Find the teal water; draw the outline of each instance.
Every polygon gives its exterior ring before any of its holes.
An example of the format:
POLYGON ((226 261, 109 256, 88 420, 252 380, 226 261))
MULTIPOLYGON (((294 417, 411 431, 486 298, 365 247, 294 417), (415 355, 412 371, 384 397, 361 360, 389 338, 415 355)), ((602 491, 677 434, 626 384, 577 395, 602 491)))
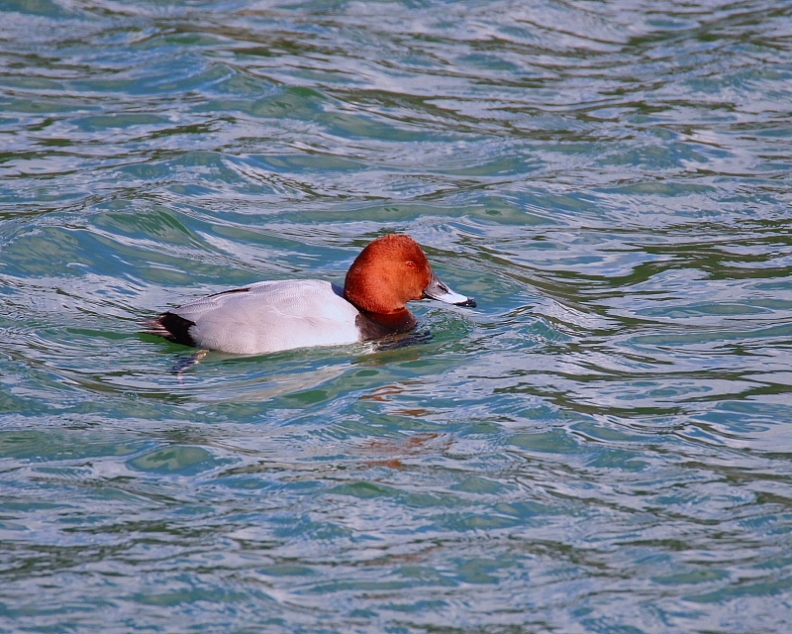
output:
POLYGON ((661 2, 483 0, 190 2, 21 0, 0 2, 0 632, 546 633, 778 633, 792 624, 792 189, 792 3, 766 0, 661 2), (137 322, 186 299, 263 279, 316 277, 339 282, 361 246, 386 231, 405 231, 420 241, 444 281, 480 302, 475 310, 413 304, 432 341, 394 350, 358 346, 240 358, 212 354, 179 377, 169 372, 190 350, 137 333, 137 322))

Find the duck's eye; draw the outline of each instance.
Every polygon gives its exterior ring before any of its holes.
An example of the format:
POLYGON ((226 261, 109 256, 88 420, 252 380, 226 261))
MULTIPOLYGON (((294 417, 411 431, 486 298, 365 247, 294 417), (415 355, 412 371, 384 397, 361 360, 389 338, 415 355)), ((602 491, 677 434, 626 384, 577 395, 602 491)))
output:
POLYGON ((407 267, 413 269, 415 268, 415 263, 411 261, 407 261, 406 264, 407 267))

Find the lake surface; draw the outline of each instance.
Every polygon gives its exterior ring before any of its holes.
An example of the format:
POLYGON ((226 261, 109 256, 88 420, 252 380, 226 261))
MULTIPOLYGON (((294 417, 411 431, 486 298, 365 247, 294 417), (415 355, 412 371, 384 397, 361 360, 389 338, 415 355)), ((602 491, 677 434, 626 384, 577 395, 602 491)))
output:
POLYGON ((190 2, 13 0, 0 3, 0 632, 430 633, 779 633, 792 627, 792 5, 786 1, 336 1, 190 2), (179 374, 170 370, 190 358, 190 349, 138 333, 138 322, 187 299, 264 279, 317 278, 340 282, 354 257, 372 238, 395 230, 420 241, 439 275, 458 292, 478 298, 477 310, 423 302, 411 305, 431 339, 391 350, 367 345, 297 351, 253 358, 213 354, 179 374))

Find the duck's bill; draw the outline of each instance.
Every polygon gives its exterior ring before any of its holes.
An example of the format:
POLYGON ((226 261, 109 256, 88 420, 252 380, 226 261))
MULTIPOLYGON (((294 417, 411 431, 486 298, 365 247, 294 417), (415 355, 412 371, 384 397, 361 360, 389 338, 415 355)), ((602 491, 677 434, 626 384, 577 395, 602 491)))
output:
POLYGON ((453 291, 435 275, 433 274, 432 279, 429 285, 424 291, 424 297, 433 299, 458 306, 473 307, 477 306, 475 299, 467 297, 453 291))

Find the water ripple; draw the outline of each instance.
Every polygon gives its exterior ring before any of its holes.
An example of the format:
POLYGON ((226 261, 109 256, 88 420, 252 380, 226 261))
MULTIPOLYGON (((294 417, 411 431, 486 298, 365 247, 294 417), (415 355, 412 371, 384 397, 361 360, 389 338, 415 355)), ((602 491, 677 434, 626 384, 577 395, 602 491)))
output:
POLYGON ((790 456, 785 431, 790 420, 792 313, 789 165, 790 6, 761 0, 672 3, 490 0, 486 2, 100 2, 11 0, 0 13, 0 630, 165 631, 175 622, 199 631, 336 632, 545 632, 778 632, 789 619, 790 456), (475 311, 416 304, 422 330, 433 332, 422 344, 388 350, 369 345, 246 358, 212 354, 186 372, 172 373, 190 350, 137 333, 139 321, 192 297, 261 279, 315 277, 340 282, 359 249, 384 231, 407 231, 422 243, 442 279, 480 301, 475 311))

